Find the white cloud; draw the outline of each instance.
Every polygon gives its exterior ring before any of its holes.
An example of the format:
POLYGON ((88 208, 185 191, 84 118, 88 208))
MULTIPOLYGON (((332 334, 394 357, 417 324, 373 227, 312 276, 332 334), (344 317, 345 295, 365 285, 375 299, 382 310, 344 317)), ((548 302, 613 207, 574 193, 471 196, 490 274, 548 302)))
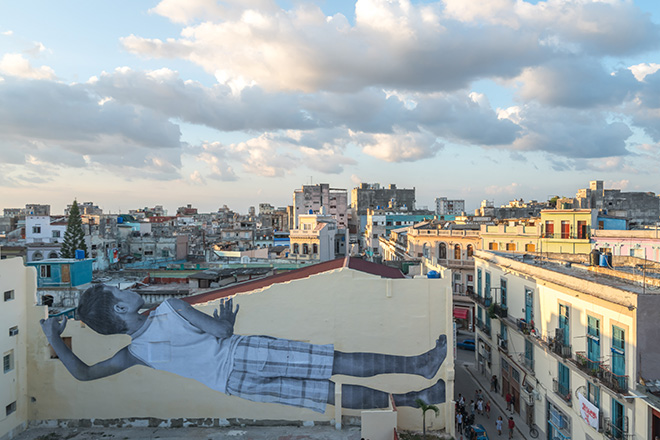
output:
POLYGON ((654 63, 642 63, 629 67, 629 69, 633 74, 636 79, 642 83, 647 75, 651 75, 657 72, 660 68, 660 64, 654 63))
POLYGON ((41 66, 37 68, 33 67, 27 59, 20 54, 16 53, 5 53, 0 61, 0 72, 1 72, 7 75, 21 78, 40 79, 53 79, 55 76, 53 69, 47 66, 41 66))
POLYGON ((4 31, 0 32, 0 35, 8 36, 12 36, 13 35, 13 31, 11 30, 6 30, 8 31, 4 31))
POLYGON ((381 133, 377 134, 355 133, 352 134, 353 141, 361 147, 366 154, 381 160, 389 162, 396 162, 415 161, 434 157, 442 147, 433 135, 427 132, 404 132, 398 131, 392 134, 381 133))

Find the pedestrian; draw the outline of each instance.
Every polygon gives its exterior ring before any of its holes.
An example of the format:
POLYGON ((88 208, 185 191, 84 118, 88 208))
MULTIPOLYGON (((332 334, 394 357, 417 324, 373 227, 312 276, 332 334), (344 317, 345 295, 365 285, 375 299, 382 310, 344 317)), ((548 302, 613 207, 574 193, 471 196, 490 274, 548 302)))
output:
POLYGON ((465 406, 465 400, 463 396, 459 393, 459 405, 461 406, 465 406))
POLYGON ((490 387, 490 392, 495 391, 495 384, 496 380, 497 380, 495 375, 494 374, 491 378, 490 387))
POLYGON ((512 439, 513 437, 513 433, 515 425, 515 423, 513 419, 513 417, 509 417, 508 425, 509 431, 509 439, 512 439))
POLYGON ((497 376, 494 376, 494 386, 495 390, 493 390, 497 393, 498 393, 498 389, 499 385, 497 376))
POLYGON ((491 400, 487 401, 485 407, 485 411, 488 419, 490 417, 490 413, 491 409, 490 401, 491 400))
POLYGON ((470 405, 470 414, 473 415, 475 414, 475 405, 476 407, 474 400, 471 400, 470 405))
POLYGON ((509 411, 511 410, 512 400, 513 397, 510 392, 507 392, 505 399, 506 401, 506 410, 509 411))
POLYGON ((457 432, 460 433, 462 433, 463 415, 460 411, 456 415, 457 432))
POLYGON ((515 410, 516 399, 515 395, 512 395, 511 398, 511 411, 514 412, 515 410))
POLYGON ((480 415, 483 415, 484 409, 484 404, 483 399, 479 399, 477 402, 477 410, 480 415))
POLYGON ((496 421, 496 428, 498 432, 498 436, 500 436, 502 433, 503 421, 502 416, 498 416, 498 418, 496 421))

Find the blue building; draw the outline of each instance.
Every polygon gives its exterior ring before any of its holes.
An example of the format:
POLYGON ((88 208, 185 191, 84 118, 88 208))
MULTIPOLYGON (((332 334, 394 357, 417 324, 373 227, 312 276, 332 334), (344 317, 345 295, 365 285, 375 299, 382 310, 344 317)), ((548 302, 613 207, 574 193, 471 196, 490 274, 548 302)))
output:
POLYGON ((78 287, 92 282, 92 264, 95 259, 68 259, 60 258, 58 259, 49 259, 27 263, 27 265, 35 267, 37 271, 37 278, 38 288, 53 287, 78 287))

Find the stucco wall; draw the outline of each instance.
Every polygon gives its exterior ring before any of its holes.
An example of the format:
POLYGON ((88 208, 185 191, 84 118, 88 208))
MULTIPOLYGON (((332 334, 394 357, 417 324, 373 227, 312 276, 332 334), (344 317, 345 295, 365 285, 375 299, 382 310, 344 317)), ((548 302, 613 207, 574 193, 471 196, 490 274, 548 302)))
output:
POLYGON ((45 310, 41 307, 36 307, 36 270, 31 267, 25 267, 21 258, 12 258, 0 261, 0 324, 0 357, 13 352, 13 370, 6 372, 0 370, 0 439, 9 438, 12 432, 19 432, 24 426, 28 419, 28 375, 26 346, 30 329, 28 318, 28 311, 45 310), (6 408, 11 402, 16 402, 16 411, 6 416, 6 408), (4 302, 4 291, 14 291, 13 299, 4 302), (13 327, 18 327, 18 334, 9 337, 9 330, 13 327))
MULTIPOLYGON (((277 284, 263 290, 236 296, 235 301, 240 307, 235 329, 236 334, 261 334, 321 344, 334 343, 336 350, 348 352, 360 351, 405 355, 420 354, 432 348, 440 334, 446 334, 448 347, 453 346, 451 326, 450 287, 444 279, 412 279, 388 280, 346 268, 287 283, 277 284)), ((30 419, 56 419, 154 417, 166 419, 183 417, 244 418, 259 420, 303 420, 329 421, 335 418, 335 408, 328 406, 325 414, 274 404, 256 403, 216 392, 195 381, 141 366, 134 367, 115 376, 90 382, 79 382, 70 376, 59 360, 50 360, 47 341, 35 323, 33 316, 29 355, 30 377, 29 394, 37 399, 31 406, 30 419)), ((446 382, 446 399, 451 401, 453 393, 453 363, 450 357, 443 364, 435 378, 431 380, 411 375, 384 375, 360 379, 343 376, 333 376, 335 383, 354 383, 389 392, 400 393, 427 388, 441 378, 446 382)), ((130 341, 129 337, 100 336, 76 321, 70 321, 63 336, 72 336, 73 351, 86 363, 95 363, 111 356, 130 341)), ((419 409, 400 406, 398 413, 399 427, 418 429, 420 424, 419 409)), ((429 429, 444 429, 450 404, 441 405, 441 414, 430 422, 429 429)), ((198 307, 210 314, 219 302, 215 301, 198 307)), ((359 416, 360 412, 344 410, 343 415, 359 416)))

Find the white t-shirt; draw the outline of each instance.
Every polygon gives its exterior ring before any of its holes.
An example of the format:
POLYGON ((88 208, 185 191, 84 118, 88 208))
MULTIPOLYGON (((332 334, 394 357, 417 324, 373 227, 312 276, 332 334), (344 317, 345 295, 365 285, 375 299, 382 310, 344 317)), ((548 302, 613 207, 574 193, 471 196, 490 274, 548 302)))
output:
POLYGON ((218 338, 197 328, 184 318, 170 305, 169 301, 165 301, 151 313, 143 326, 132 335, 132 342, 129 346, 130 353, 152 368, 167 371, 185 377, 194 379, 217 391, 226 393, 226 384, 233 365, 235 348, 243 336, 233 335, 227 338, 218 338))

